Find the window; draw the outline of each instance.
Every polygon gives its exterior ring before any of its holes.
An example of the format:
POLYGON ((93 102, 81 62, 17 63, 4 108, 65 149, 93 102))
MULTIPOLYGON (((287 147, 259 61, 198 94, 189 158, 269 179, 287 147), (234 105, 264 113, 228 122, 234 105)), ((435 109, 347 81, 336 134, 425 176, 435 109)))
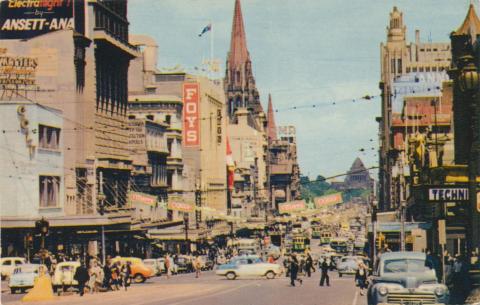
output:
POLYGON ((54 176, 40 176, 39 183, 40 207, 57 207, 59 204, 60 177, 54 176))
POLYGON ((165 123, 170 124, 171 122, 171 115, 166 115, 165 119, 165 123))
POLYGON ((146 115, 146 117, 148 120, 152 120, 153 121, 154 119, 154 115, 146 115))
POLYGON ((39 148, 46 149, 50 149, 57 150, 59 149, 60 133, 60 129, 58 128, 43 125, 39 125, 39 148))
POLYGON ((2 265, 10 265, 13 263, 9 260, 5 261, 4 261, 2 265))
POLYGON ((146 90, 145 88, 145 92, 147 95, 151 94, 155 94, 156 92, 156 88, 147 88, 146 90))

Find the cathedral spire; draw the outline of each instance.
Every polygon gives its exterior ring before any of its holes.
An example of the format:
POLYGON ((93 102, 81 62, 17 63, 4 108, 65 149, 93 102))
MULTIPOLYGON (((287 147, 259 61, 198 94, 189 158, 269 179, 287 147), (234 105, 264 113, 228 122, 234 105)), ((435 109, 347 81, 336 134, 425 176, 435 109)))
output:
POLYGON ((467 13, 467 15, 464 21, 460 27, 454 32, 454 35, 471 35, 474 41, 476 39, 476 35, 480 33, 480 20, 475 11, 475 8, 473 4, 470 4, 469 9, 467 13))
POLYGON ((275 140, 277 140, 277 133, 275 121, 274 116, 274 112, 272 103, 271 94, 269 94, 269 98, 267 114, 267 134, 269 143, 275 140))
POLYGON ((240 0, 236 0, 235 3, 234 16, 232 24, 231 42, 229 55, 228 60, 231 67, 237 67, 237 68, 246 63, 249 58, 249 54, 247 48, 246 37, 243 19, 241 7, 240 0))

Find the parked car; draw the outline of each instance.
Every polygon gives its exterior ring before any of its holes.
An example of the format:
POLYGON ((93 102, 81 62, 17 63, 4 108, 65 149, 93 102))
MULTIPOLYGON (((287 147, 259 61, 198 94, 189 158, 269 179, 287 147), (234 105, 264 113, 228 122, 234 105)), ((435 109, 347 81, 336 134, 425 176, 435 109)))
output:
POLYGON ((374 276, 368 290, 367 296, 369 305, 375 305, 388 303, 399 304, 447 304, 449 297, 449 291, 446 285, 438 283, 435 271, 426 262, 426 254, 418 252, 391 252, 389 253, 384 253, 380 256, 374 276))
POLYGON ((202 256, 200 256, 201 264, 201 270, 205 271, 208 270, 213 270, 214 266, 214 262, 207 257, 209 256, 204 255, 202 256))
POLYGON ((157 260, 158 259, 144 259, 143 262, 145 265, 153 269, 156 276, 160 276, 162 272, 162 269, 161 269, 159 264, 157 260))
POLYGON ((44 270, 47 270, 45 265, 35 264, 23 264, 16 267, 13 272, 10 276, 8 285, 11 291, 11 295, 19 291, 23 293, 28 289, 33 288, 35 279, 39 276, 39 269, 44 267, 44 270))
POLYGON ((272 279, 281 274, 282 272, 282 267, 277 264, 265 263, 259 258, 255 259, 246 257, 239 257, 239 259, 232 260, 231 262, 218 266, 216 270, 216 274, 220 276, 225 276, 227 279, 232 280, 236 279, 238 277, 242 278, 245 277, 265 277, 268 279, 272 279))
POLYGON ((345 274, 355 274, 357 271, 359 262, 363 262, 366 266, 369 266, 369 262, 368 258, 361 256, 346 256, 342 258, 341 258, 336 265, 336 268, 340 277, 345 274))
POLYGON ((26 264, 26 259, 21 257, 3 257, 5 258, 0 258, 1 272, 1 279, 4 280, 8 278, 13 272, 17 266, 21 265, 26 264))
POLYGON ((186 273, 193 272, 193 259, 191 256, 185 255, 178 255, 174 261, 174 262, 177 266, 177 269, 178 273, 186 273))
POLYGON ((114 257, 111 261, 112 263, 119 262, 119 261, 123 264, 130 262, 131 264, 131 278, 132 276, 134 282, 137 283, 143 283, 149 278, 154 276, 155 272, 150 266, 145 265, 141 259, 140 258, 132 257, 122 257, 116 256, 118 257, 114 257))
POLYGON ((52 285, 55 292, 56 292, 60 289, 67 289, 71 287, 77 288, 78 282, 74 280, 74 276, 76 269, 80 266, 80 262, 76 261, 70 261, 68 262, 61 262, 56 265, 54 273, 52 280, 52 285))

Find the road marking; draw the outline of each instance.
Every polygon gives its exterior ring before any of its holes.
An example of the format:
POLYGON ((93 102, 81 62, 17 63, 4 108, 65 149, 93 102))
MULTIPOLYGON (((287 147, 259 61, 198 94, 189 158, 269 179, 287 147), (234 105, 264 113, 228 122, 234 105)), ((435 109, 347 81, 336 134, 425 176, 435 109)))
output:
POLYGON ((357 304, 358 294, 358 290, 355 290, 355 295, 353 300, 352 305, 356 305, 357 304))

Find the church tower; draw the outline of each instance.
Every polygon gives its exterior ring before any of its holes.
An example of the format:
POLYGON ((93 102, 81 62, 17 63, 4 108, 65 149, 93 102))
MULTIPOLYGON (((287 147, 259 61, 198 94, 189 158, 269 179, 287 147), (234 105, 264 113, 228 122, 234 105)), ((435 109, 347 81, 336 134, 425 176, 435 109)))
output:
POLYGON ((236 117, 235 113, 238 108, 248 109, 249 115, 248 121, 251 126, 260 131, 264 129, 265 119, 265 115, 262 108, 258 91, 256 87, 255 80, 253 75, 252 64, 247 47, 245 31, 241 7, 240 0, 236 0, 232 25, 232 29, 230 49, 227 57, 225 81, 224 80, 227 103, 227 111, 230 122, 236 122, 236 117))
POLYGON ((267 132, 268 142, 269 144, 274 141, 277 140, 277 129, 274 116, 274 113, 271 95, 270 93, 269 96, 268 106, 267 113, 267 132))

